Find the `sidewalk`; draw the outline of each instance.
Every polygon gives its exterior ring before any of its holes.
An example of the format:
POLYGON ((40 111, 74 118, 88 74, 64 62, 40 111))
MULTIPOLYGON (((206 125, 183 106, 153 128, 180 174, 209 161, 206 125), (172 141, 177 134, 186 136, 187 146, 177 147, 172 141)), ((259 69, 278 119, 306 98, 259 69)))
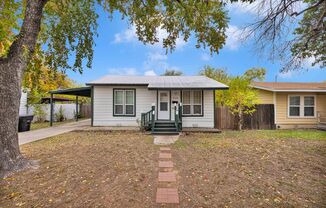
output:
POLYGON ((45 128, 30 131, 18 133, 19 142, 19 146, 20 145, 24 144, 43 139, 61 134, 82 128, 84 128, 90 126, 91 121, 92 120, 89 119, 76 122, 72 122, 67 124, 63 124, 63 125, 45 128))

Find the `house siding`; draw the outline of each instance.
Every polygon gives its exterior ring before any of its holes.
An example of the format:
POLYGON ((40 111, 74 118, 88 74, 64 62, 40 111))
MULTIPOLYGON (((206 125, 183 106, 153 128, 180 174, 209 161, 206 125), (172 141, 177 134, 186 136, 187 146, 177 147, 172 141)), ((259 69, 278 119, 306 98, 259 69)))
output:
POLYGON ((259 104, 273 104, 273 92, 264 90, 257 90, 258 94, 259 104))
POLYGON ((183 127, 195 127, 210 128, 214 128, 214 99, 213 95, 212 90, 204 90, 203 93, 203 107, 204 112, 202 117, 183 117, 183 124, 182 122, 183 127))
MULTIPOLYGON (((152 103, 156 104, 157 100, 157 90, 150 90, 145 86, 94 86, 93 103, 93 126, 128 126, 132 127, 139 126, 138 121, 140 122, 141 117, 141 113, 148 112, 151 108, 152 103), (121 88, 136 89, 136 115, 132 117, 123 117, 113 116, 113 89, 117 88, 121 88)), ((203 90, 203 105, 204 115, 200 117, 183 117, 183 127, 201 127, 214 128, 214 110, 213 95, 212 90, 203 90)))
POLYGON ((301 92, 293 93, 281 92, 277 92, 276 95, 276 125, 277 127, 282 129, 293 128, 315 128, 317 124, 317 115, 314 118, 292 118, 288 116, 288 96, 291 95, 312 95, 316 96, 316 114, 318 111, 325 112, 326 112, 326 93, 309 93, 305 92, 299 93, 301 92))
POLYGON ((152 103, 156 103, 156 91, 152 91, 148 90, 146 86, 94 86, 94 110, 93 125, 96 126, 139 126, 138 122, 138 119, 140 123, 141 113, 144 112, 148 112, 151 108, 152 103), (113 90, 118 88, 128 88, 136 89, 136 116, 126 117, 113 116, 113 90))

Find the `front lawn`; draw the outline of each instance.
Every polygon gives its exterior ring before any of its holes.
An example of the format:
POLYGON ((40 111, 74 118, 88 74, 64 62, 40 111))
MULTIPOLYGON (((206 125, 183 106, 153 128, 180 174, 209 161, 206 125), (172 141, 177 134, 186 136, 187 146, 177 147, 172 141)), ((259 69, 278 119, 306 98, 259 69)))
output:
POLYGON ((153 159, 158 152, 158 147, 153 145, 151 137, 137 132, 72 132, 49 139, 39 141, 22 146, 22 151, 26 157, 32 160, 39 160, 40 167, 36 170, 31 170, 20 172, 0 182, 0 207, 12 208, 13 207, 145 207, 151 207, 154 202, 152 200, 155 187, 155 180, 157 177, 153 172, 157 165, 157 160, 153 159))
MULTIPOLYGON (((178 173, 177 181, 180 198, 180 207, 325 207, 326 167, 326 132, 316 131, 289 131, 246 131, 242 132, 226 131, 220 134, 192 134, 181 136, 175 144, 171 145, 173 162, 178 173)), ((38 160, 39 168, 34 170, 26 170, 15 174, 4 180, 0 181, 0 208, 19 207, 158 207, 155 203, 155 195, 157 184, 159 147, 154 145, 152 137, 138 132, 96 132, 73 132, 21 146, 23 154, 31 160, 38 160)))
POLYGON ((246 131, 242 132, 226 131, 221 134, 193 134, 181 137, 174 145, 173 152, 180 177, 179 186, 183 207, 325 207, 326 169, 325 165, 326 157, 326 132, 307 130, 292 130, 264 131, 246 131))

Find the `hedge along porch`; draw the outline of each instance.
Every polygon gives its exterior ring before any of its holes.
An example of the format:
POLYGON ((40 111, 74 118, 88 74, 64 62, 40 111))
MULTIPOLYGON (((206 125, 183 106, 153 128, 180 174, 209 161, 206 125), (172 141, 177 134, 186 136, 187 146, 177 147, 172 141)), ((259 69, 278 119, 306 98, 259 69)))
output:
POLYGON ((86 84, 92 87, 92 97, 93 113, 92 126, 143 126, 145 118, 151 119, 154 123, 150 122, 149 129, 154 130, 162 130, 164 126, 166 130, 178 130, 175 121, 180 117, 175 117, 181 113, 182 126, 187 127, 194 128, 198 127, 203 128, 214 128, 215 115, 214 110, 215 100, 214 91, 228 89, 228 86, 206 77, 202 76, 107 76, 86 84))
POLYGON ((75 101, 76 107, 76 111, 75 118, 77 122, 78 120, 78 112, 79 114, 78 105, 78 100, 79 96, 86 97, 92 97, 92 92, 91 87, 82 87, 78 88, 73 88, 58 90, 48 92, 50 93, 50 126, 54 125, 53 124, 54 102, 55 99, 53 95, 73 95, 76 97, 75 101))

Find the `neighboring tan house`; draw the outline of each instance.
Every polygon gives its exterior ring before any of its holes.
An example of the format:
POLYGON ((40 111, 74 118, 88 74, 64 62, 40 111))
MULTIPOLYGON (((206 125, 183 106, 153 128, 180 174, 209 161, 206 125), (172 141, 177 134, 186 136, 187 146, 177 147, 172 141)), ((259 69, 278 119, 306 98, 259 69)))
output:
POLYGON ((182 127, 191 127, 214 128, 215 118, 215 101, 214 90, 224 89, 228 89, 228 86, 206 77, 202 76, 107 76, 97 80, 85 84, 92 87, 92 105, 93 111, 92 122, 92 126, 144 126, 149 128, 158 132, 170 132, 181 131, 177 126, 176 122, 182 122, 182 127), (179 107, 183 110, 179 112, 179 107))
POLYGON ((274 104, 275 122, 277 128, 285 129, 288 128, 315 128, 319 125, 320 126, 324 121, 326 125, 326 83, 303 83, 281 82, 255 82, 251 85, 258 90, 260 102, 262 104, 274 104))

